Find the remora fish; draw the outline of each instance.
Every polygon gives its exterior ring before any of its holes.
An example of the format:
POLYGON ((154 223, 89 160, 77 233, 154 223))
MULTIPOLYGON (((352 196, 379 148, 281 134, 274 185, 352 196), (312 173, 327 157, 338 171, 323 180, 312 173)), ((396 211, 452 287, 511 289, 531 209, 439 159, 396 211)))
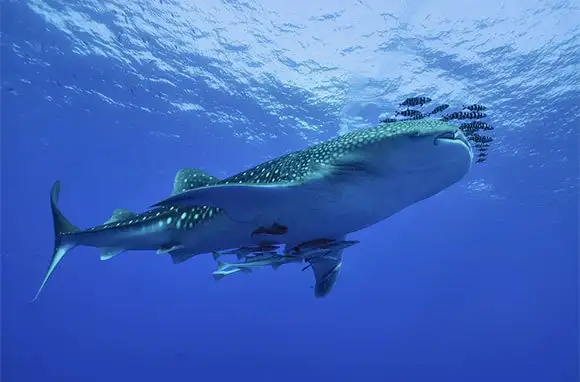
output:
MULTIPOLYGON (((283 244, 289 249, 306 242, 324 238, 343 241, 346 234, 365 228, 385 219, 411 205, 438 193, 462 179, 471 167, 473 152, 468 140, 456 126, 448 122, 435 120, 420 120, 390 123, 352 132, 266 162, 228 178, 221 180, 196 170, 184 170, 186 174, 194 172, 197 177, 177 176, 172 196, 156 204, 159 208, 140 214, 117 214, 112 222, 87 230, 77 230, 56 208, 61 184, 56 182, 50 195, 55 231, 55 248, 42 288, 59 262, 70 249, 80 245, 103 248, 103 259, 126 250, 154 250, 171 255, 175 262, 184 261, 193 255, 229 249, 267 244, 283 244), (287 228, 278 234, 253 234, 261 228, 270 226, 287 228)), ((313 264, 317 296, 325 296, 333 286, 341 263, 341 256, 334 256, 339 260, 320 260, 313 264)))
POLYGON ((293 256, 300 257, 308 261, 317 257, 323 255, 327 254, 332 251, 344 249, 359 243, 359 241, 350 241, 346 240, 342 241, 336 241, 334 240, 330 242, 319 242, 305 243, 298 246, 289 251, 289 256, 293 256))
POLYGON ((281 255, 275 254, 270 255, 260 255, 253 257, 249 257, 245 258, 243 262, 232 263, 228 263, 217 260, 218 268, 216 271, 222 271, 226 269, 233 268, 261 268, 265 267, 270 266, 275 269, 284 264, 291 263, 302 262, 302 258, 281 255))
POLYGON ((212 273, 214 280, 218 281, 228 275, 240 272, 251 273, 253 269, 249 268, 231 268, 229 269, 217 270, 213 272, 212 273))
POLYGON ((263 246, 247 247, 243 247, 226 251, 219 253, 214 251, 213 256, 216 261, 218 257, 225 255, 235 255, 240 260, 253 254, 262 254, 266 253, 270 254, 279 247, 275 245, 261 245, 263 246))

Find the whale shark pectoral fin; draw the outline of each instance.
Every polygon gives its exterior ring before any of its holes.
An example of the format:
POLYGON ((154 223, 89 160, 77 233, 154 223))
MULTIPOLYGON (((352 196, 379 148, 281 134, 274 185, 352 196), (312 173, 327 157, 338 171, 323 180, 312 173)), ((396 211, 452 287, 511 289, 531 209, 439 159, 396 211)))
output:
MULTIPOLYGON (((320 257, 311 262, 311 266, 314 274, 316 283, 314 287, 315 293, 315 297, 320 298, 324 297, 329 294, 337 280, 342 264, 342 255, 343 249, 339 249, 331 251, 325 256, 320 257)), ((340 241, 344 241, 345 237, 336 239, 340 241)))
POLYGON ((224 184, 197 188, 171 196, 153 205, 153 207, 176 206, 208 206, 222 209, 233 219, 245 221, 249 221, 255 217, 280 205, 288 202, 296 186, 292 184, 276 184, 264 185, 242 184, 224 184))
POLYGON ((311 265, 314 272, 316 281, 315 288, 315 297, 319 298, 324 297, 329 294, 337 280, 342 264, 342 261, 337 261, 334 259, 324 258, 318 260, 311 265))

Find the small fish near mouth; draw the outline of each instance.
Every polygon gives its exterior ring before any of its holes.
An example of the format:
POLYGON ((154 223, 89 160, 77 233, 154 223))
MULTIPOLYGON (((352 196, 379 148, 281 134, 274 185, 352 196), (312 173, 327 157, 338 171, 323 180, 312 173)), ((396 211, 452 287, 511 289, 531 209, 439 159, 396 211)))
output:
MULTIPOLYGON (((493 126, 479 120, 488 117, 484 111, 488 110, 487 106, 479 104, 470 104, 468 105, 463 105, 462 110, 442 115, 438 119, 447 122, 457 120, 462 120, 471 119, 471 122, 462 123, 459 128, 465 136, 465 142, 470 141, 475 144, 470 146, 479 152, 478 158, 475 163, 482 163, 486 161, 488 151, 493 138, 485 136, 479 136, 477 132, 482 131, 487 132, 495 129, 493 126)), ((425 96, 409 97, 403 102, 398 105, 407 109, 394 112, 394 117, 384 116, 378 121, 382 124, 387 124, 407 120, 417 120, 434 116, 448 109, 450 105, 445 103, 437 106, 429 113, 423 113, 418 110, 410 109, 410 107, 421 107, 431 102, 431 98, 425 96)), ((441 137, 441 139, 453 140, 451 138, 441 137)), ((435 138, 435 144, 436 146, 439 138, 435 138)), ((464 140, 461 136, 454 139, 464 140)))

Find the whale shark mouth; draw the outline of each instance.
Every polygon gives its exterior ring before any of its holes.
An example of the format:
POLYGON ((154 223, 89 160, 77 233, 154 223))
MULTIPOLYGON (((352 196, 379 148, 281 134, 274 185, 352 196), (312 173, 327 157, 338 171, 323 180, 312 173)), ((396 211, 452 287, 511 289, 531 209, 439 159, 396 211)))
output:
POLYGON ((454 132, 446 132, 439 135, 434 139, 434 144, 439 145, 443 143, 447 143, 451 142, 456 143, 462 142, 468 149, 472 150, 471 144, 467 138, 459 129, 454 132))
MULTIPOLYGON (((460 151, 452 151, 455 153, 464 152, 466 149, 472 161, 473 159, 473 148, 470 143, 467 137, 463 133, 460 129, 453 132, 450 131, 437 135, 434 140, 434 146, 445 147, 448 149, 455 147, 455 149, 460 151)), ((461 158, 463 155, 452 155, 452 157, 457 158, 461 158)))
POLYGON ((434 144, 437 145, 439 144, 441 140, 450 141, 461 140, 461 134, 457 133, 459 132, 457 131, 453 132, 446 132, 439 135, 434 139, 434 144))

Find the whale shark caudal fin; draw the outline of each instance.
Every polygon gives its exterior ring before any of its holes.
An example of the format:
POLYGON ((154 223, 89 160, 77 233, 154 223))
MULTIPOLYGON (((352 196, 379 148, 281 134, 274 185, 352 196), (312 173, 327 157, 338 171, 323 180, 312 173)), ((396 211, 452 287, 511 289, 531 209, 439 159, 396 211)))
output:
MULTIPOLYGON (((315 278, 316 283, 314 287, 315 291, 315 297, 319 298, 324 297, 329 294, 337 280, 342 264, 342 254, 344 249, 338 249, 329 252, 328 254, 320 257, 313 260, 311 264, 315 278)), ((340 241, 344 241, 345 237, 336 240, 340 241)))
POLYGON ((50 201, 53 219, 55 238, 54 249, 50 264, 44 279, 35 296, 31 302, 37 301, 38 297, 57 265, 66 254, 69 251, 77 245, 64 234, 66 234, 74 232, 79 230, 60 212, 57 206, 60 192, 60 181, 56 181, 51 188, 50 201))

